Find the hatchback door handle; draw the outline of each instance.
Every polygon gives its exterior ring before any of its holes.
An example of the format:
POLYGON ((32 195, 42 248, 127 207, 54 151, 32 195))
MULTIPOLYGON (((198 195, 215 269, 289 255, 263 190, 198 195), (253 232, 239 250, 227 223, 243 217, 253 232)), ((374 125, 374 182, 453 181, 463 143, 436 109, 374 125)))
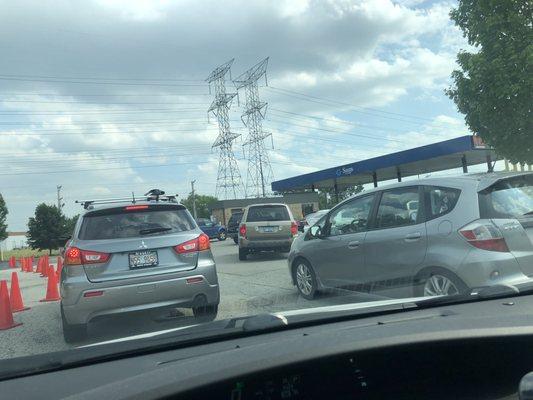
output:
POLYGON ((352 241, 348 243, 348 248, 353 249, 355 249, 359 247, 360 243, 359 241, 352 241))
POLYGON ((408 234, 405 236, 405 240, 408 241, 415 241, 421 238, 422 236, 423 235, 419 232, 415 232, 408 234))

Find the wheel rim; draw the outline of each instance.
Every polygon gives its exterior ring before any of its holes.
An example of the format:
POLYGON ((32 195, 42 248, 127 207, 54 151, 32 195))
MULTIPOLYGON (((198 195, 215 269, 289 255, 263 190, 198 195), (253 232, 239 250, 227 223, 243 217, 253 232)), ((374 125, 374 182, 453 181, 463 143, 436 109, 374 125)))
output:
POLYGON ((313 282, 311 273, 308 267, 304 264, 299 264, 296 271, 296 278, 298 287, 301 292, 306 295, 310 295, 312 291, 313 287, 313 282))
POLYGON ((424 288, 424 295, 427 296, 450 295, 454 295, 459 294, 459 291, 454 283, 448 278, 442 275, 435 274, 429 277, 426 281, 424 288))
POLYGON ((221 232, 219 236, 220 238, 221 239, 225 239, 226 235, 223 231, 222 234, 221 232))

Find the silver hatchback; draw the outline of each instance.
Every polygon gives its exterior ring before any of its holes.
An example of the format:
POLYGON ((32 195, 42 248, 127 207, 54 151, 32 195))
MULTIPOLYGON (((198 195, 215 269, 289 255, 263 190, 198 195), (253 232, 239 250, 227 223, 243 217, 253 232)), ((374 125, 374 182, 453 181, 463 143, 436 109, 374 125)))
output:
POLYGON ((366 191, 339 204, 306 232, 293 242, 289 256, 289 269, 292 280, 303 297, 312 300, 321 289, 345 287, 363 291, 374 291, 399 286, 414 287, 414 296, 452 295, 478 288, 500 284, 514 285, 531 281, 533 277, 533 173, 492 173, 452 177, 431 178, 399 183, 366 191))
POLYGON ((134 311, 181 307, 192 308, 194 316, 212 320, 216 316, 220 296, 215 262, 211 253, 209 237, 200 230, 191 215, 183 205, 170 201, 161 201, 158 196, 156 200, 131 203, 95 205, 88 204, 87 210, 79 219, 65 255, 64 267, 61 274, 61 313, 65 340, 69 342, 83 339, 86 335, 87 324, 96 318, 134 311))

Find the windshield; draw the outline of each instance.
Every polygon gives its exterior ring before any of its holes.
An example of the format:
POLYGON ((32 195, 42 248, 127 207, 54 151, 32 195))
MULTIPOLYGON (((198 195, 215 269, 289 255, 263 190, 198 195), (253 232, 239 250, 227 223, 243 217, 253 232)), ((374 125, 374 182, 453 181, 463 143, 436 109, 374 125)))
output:
MULTIPOLYGON (((441 297, 451 301, 496 286, 518 288, 533 282, 533 133, 531 121, 531 9, 524 13, 525 1, 413 0, 266 0, 197 1, 95 0, 54 2, 23 0, 2 3, 0 15, 0 377, 16 358, 35 355, 52 365, 49 354, 66 350, 65 362, 75 361, 84 346, 118 339, 146 349, 165 330, 178 343, 192 325, 196 333, 218 335, 244 325, 225 320, 269 314, 306 316, 315 325, 341 308, 365 310, 377 301, 419 303, 415 299, 441 297)), ((20 362, 31 369, 32 361, 20 362)))

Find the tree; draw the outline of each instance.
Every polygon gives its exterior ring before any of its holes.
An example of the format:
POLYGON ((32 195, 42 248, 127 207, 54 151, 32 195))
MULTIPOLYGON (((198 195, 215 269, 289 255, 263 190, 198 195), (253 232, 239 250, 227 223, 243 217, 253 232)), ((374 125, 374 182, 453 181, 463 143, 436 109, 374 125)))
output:
POLYGON ((6 239, 8 235, 7 234, 7 218, 8 210, 2 195, 0 193, 0 241, 2 241, 6 239))
POLYGON ((28 223, 28 242, 31 248, 41 250, 48 249, 51 255, 51 251, 58 248, 63 245, 71 233, 67 224, 67 220, 58 208, 54 205, 48 205, 41 202, 36 208, 34 217, 30 217, 28 223))
MULTIPOLYGON (((219 200, 216 197, 207 195, 201 195, 195 194, 196 208, 197 214, 197 218, 209 218, 211 214, 210 207, 219 200)), ((181 200, 181 204, 182 204, 188 208, 192 215, 193 209, 193 203, 192 194, 188 194, 190 195, 185 199, 181 200)))
POLYGON ((513 162, 533 163, 533 121, 531 113, 531 107, 533 103, 533 48, 532 9, 531 2, 518 0, 460 0, 457 8, 452 10, 450 14, 451 18, 462 31, 470 45, 476 46, 478 52, 474 53, 460 51, 456 59, 461 69, 453 71, 452 76, 454 83, 445 93, 455 102, 460 112, 464 114, 466 122, 472 132, 479 135, 487 144, 493 146, 499 154, 513 162))
POLYGON ((70 217, 65 217, 65 229, 68 234, 68 235, 72 235, 73 232, 79 217, 79 214, 69 218, 70 217))
POLYGON ((319 192, 319 208, 324 209, 331 208, 340 202, 364 190, 362 185, 354 185, 356 186, 351 186, 339 191, 338 196, 338 202, 333 188, 327 189, 321 189, 319 192))

